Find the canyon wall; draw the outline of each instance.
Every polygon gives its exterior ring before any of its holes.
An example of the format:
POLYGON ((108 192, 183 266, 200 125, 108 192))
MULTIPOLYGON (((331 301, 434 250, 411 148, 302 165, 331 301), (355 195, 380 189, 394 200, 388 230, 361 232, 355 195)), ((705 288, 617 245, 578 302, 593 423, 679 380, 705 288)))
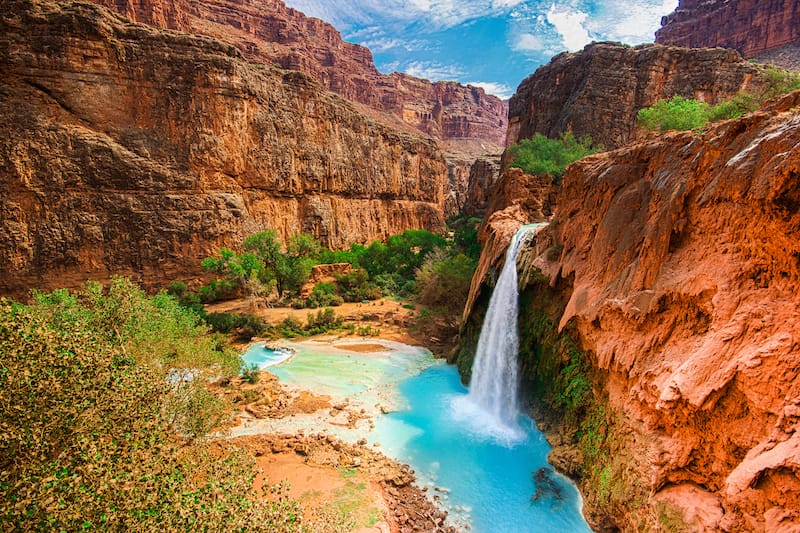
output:
MULTIPOLYGON (((148 285, 198 274, 200 259, 223 246, 236 246, 246 234, 274 227, 282 237, 301 231, 310 232, 331 248, 388 236, 410 228, 442 229, 446 175, 445 159, 433 139, 385 125, 302 73, 248 63, 235 47, 210 38, 157 30, 128 22, 97 5, 16 0, 4 2, 0 11, 0 263, 0 293, 22 295, 31 287, 47 288, 77 285, 87 278, 102 279, 112 274, 129 274, 148 285)), ((166 4, 160 15, 167 21, 177 16, 166 4)))
POLYGON ((561 53, 522 82, 509 103, 509 117, 508 146, 537 133, 553 138, 570 129, 578 137, 587 135, 607 149, 618 148, 637 138, 636 115, 639 110, 676 95, 712 103, 726 99, 751 85, 758 70, 732 50, 712 49, 693 50, 657 45, 643 45, 635 48, 613 43, 593 43, 576 53, 561 53))
POLYGON ((661 27, 655 34, 657 43, 696 48, 709 47, 719 47, 735 49, 746 58, 763 58, 786 68, 800 69, 800 3, 793 0, 681 0, 673 13, 662 18, 661 27))
MULTIPOLYGON (((796 531, 800 526, 800 298, 800 92, 795 92, 739 119, 710 126, 705 133, 673 132, 582 160, 569 167, 557 197, 554 217, 522 260, 527 286, 521 298, 521 364, 527 390, 537 408, 537 419, 547 427, 554 449, 550 460, 579 481, 585 496, 587 516, 599 531, 796 531)), ((512 235, 505 218, 490 232, 512 235)), ((491 266, 494 244, 480 261, 491 266)), ((500 205, 520 202, 514 196, 496 200, 500 205)))
POLYGON ((496 151, 504 144, 507 122, 507 106, 499 98, 486 94, 483 89, 451 82, 433 82, 400 73, 385 75, 379 72, 374 65, 371 52, 365 47, 343 41, 339 32, 330 24, 287 7, 279 0, 177 0, 91 0, 117 11, 129 18, 162 29, 173 29, 188 33, 207 35, 234 45, 251 61, 303 72, 313 77, 333 92, 378 111, 390 113, 401 123, 447 142, 455 148, 480 142, 485 145, 485 151, 496 151))

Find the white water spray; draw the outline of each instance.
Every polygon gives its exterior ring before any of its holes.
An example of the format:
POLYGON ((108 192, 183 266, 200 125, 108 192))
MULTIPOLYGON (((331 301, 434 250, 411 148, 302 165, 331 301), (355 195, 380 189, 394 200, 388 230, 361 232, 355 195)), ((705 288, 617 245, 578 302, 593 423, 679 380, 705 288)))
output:
POLYGON ((479 338, 469 390, 469 401, 493 417, 494 423, 510 429, 517 428, 518 408, 517 400, 518 378, 518 366, 517 361, 519 348, 518 327, 518 278, 516 260, 518 250, 525 234, 532 229, 544 224, 525 225, 515 234, 508 248, 504 265, 492 295, 479 338))

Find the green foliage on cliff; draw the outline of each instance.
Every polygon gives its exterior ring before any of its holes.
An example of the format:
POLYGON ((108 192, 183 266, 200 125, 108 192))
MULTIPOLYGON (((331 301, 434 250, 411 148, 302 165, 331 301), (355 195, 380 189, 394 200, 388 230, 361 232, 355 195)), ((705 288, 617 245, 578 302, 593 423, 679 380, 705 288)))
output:
POLYGON ((550 139, 540 133, 536 133, 532 139, 524 139, 507 149, 512 158, 509 166, 522 169, 527 174, 539 175, 548 174, 556 178, 563 175, 567 166, 580 159, 599 151, 601 147, 593 147, 591 139, 587 137, 576 139, 571 131, 561 134, 560 139, 550 139))
POLYGON ((763 68, 758 77, 759 88, 742 92, 727 100, 713 106, 696 100, 675 96, 668 100, 661 100, 652 106, 640 110, 637 114, 637 120, 640 126, 652 131, 689 130, 701 128, 712 122, 736 118, 750 112, 757 110, 762 103, 771 98, 800 89, 800 74, 770 66, 763 68))
POLYGON ((205 387, 206 378, 224 376, 239 370, 240 359, 206 334, 197 317, 166 294, 148 297, 128 280, 115 278, 107 289, 92 283, 76 295, 63 290, 37 294, 31 306, 0 300, 0 522, 15 530, 54 531, 102 530, 109 531, 301 531, 300 508, 275 486, 259 499, 252 489, 254 471, 253 458, 227 445, 212 452, 202 438, 223 418, 222 404, 205 387))
POLYGON ((637 120, 642 127, 652 131, 685 130, 700 128, 708 122, 710 106, 706 103, 691 99, 687 99, 680 96, 675 96, 668 100, 661 100, 652 106, 640 110, 637 115, 637 120))
POLYGON ((523 389, 542 409, 538 412, 555 426, 565 441, 580 451, 580 462, 571 466, 579 476, 585 495, 594 505, 608 509, 623 504, 635 514, 643 508, 648 495, 638 478, 639 473, 631 467, 632 453, 616 453, 633 444, 626 441, 631 431, 625 428, 626 422, 615 417, 607 407, 607 399, 595 393, 602 390, 603 373, 592 367, 589 353, 583 352, 575 341, 569 327, 560 332, 549 316, 560 316, 564 305, 556 303, 545 281, 531 285, 521 296, 520 319, 520 358, 523 377, 523 389))

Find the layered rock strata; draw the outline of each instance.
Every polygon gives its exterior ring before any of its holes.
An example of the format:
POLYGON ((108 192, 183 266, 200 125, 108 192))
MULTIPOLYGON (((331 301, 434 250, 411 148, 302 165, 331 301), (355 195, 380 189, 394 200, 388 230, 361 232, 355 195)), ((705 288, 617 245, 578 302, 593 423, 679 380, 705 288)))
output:
MULTIPOLYGON (((148 285, 197 274, 200 259, 223 246, 236 246, 245 235, 267 228, 276 229, 282 237, 301 231, 310 232, 331 248, 381 238, 411 228, 442 229, 446 167, 442 154, 432 139, 399 131, 372 119, 304 74, 249 64, 235 47, 209 38, 156 30, 126 21, 98 6, 21 0, 5 2, 0 11, 0 190, 0 293, 20 293, 32 287, 74 286, 89 277, 103 278, 114 273, 132 275, 148 285)), ((163 17, 173 17, 165 6, 163 17)))
POLYGON ((519 324, 529 343, 521 350, 540 355, 524 362, 526 375, 552 373, 564 388, 543 399, 550 406, 575 404, 575 411, 551 413, 553 435, 577 417, 580 430, 573 441, 563 435, 554 441, 557 465, 580 478, 590 514, 598 530, 793 531, 800 527, 800 302, 797 295, 800 267, 800 92, 795 92, 751 115, 713 126, 703 134, 673 133, 580 161, 567 168, 551 225, 537 236, 538 255, 532 262, 542 274, 531 276, 525 316, 537 322, 519 324), (560 340, 554 349, 555 333, 540 336, 529 334, 551 319, 572 341, 560 340), (590 379, 591 400, 574 392, 590 379), (566 347, 564 354, 546 362, 543 354, 566 347), (531 368, 544 364, 555 364, 555 370, 531 368), (585 411, 584 400, 595 406, 585 411))
POLYGON ((796 68, 800 55, 797 48, 800 44, 800 3, 790 0, 681 0, 673 13, 662 18, 661 27, 655 34, 657 43, 696 48, 719 47, 735 49, 747 59, 765 57, 782 66, 796 68), (789 53, 782 56, 778 52, 782 50, 789 53))
POLYGON ((207 35, 234 45, 251 61, 304 72, 322 83, 330 90, 346 98, 366 105, 373 109, 390 113, 405 124, 425 133, 457 145, 472 144, 477 140, 486 144, 489 152, 504 144, 507 121, 507 109, 504 102, 476 87, 450 82, 433 82, 400 73, 384 75, 374 65, 371 52, 365 47, 343 41, 339 32, 329 24, 288 7, 281 0, 175 0, 91 0, 117 11, 131 19, 163 29, 173 29, 188 33, 207 35))
POLYGON ((587 135, 607 149, 618 148, 637 138, 636 115, 639 110, 676 95, 712 103, 726 99, 751 86, 758 71, 732 50, 712 49, 695 50, 657 45, 645 45, 633 48, 615 43, 593 43, 576 53, 561 53, 522 82, 509 103, 509 128, 507 142, 509 146, 536 133, 555 138, 564 132, 571 131, 578 137, 587 135))

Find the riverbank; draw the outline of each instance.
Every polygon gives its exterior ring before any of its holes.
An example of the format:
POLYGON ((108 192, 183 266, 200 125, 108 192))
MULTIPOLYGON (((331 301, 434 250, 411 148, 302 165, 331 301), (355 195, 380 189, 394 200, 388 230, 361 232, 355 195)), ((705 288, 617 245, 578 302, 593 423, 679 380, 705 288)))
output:
POLYGON ((446 513, 437 508, 426 496, 425 491, 416 486, 414 472, 406 465, 401 464, 362 444, 351 445, 329 435, 302 435, 270 434, 234 438, 230 442, 252 452, 261 471, 255 482, 257 490, 265 483, 275 483, 285 479, 292 486, 289 495, 302 503, 311 520, 315 512, 350 513, 353 521, 352 530, 358 533, 376 532, 385 533, 415 531, 455 533, 454 527, 445 525, 446 513))
MULTIPOLYGON (((361 533, 397 533, 416 531, 453 533, 457 530, 446 523, 447 513, 439 508, 427 494, 428 488, 417 486, 414 472, 408 466, 389 458, 363 440, 350 445, 330 433, 342 427, 367 433, 373 425, 373 417, 390 410, 389 401, 367 405, 333 400, 330 396, 281 384, 275 375, 266 370, 258 373, 253 383, 238 379, 215 390, 218 395, 226 396, 237 409, 226 430, 226 442, 249 450, 255 458, 260 471, 253 485, 258 490, 266 483, 273 484, 285 481, 289 486, 289 496, 301 502, 312 524, 317 513, 347 515, 345 531, 361 533), (299 429, 290 435, 280 431, 288 422, 301 418, 308 420, 309 429, 299 429)), ((389 349, 392 343, 419 345, 419 331, 413 336, 408 329, 416 323, 415 310, 400 302, 383 300, 366 304, 348 304, 335 308, 337 314, 361 327, 369 326, 376 335, 365 337, 338 331, 305 339, 304 344, 313 343, 318 349, 349 353, 365 357, 389 349)), ((287 317, 303 320, 312 309, 262 308, 254 312, 269 323, 279 323, 287 317)), ((209 312, 252 312, 247 301, 238 300, 206 307, 209 312)))
MULTIPOLYGON (((352 338, 371 337, 408 344, 424 346, 439 357, 446 357, 456 344, 457 326, 436 313, 432 313, 421 305, 384 298, 379 300, 364 302, 347 302, 331 308, 344 322, 353 324, 355 333, 349 334, 342 329, 333 333, 337 336, 351 336, 352 338), (359 330, 369 333, 358 335, 359 330)), ((248 299, 237 299, 206 305, 205 310, 210 313, 254 314, 269 324, 280 324, 288 317, 304 323, 310 313, 316 313, 318 309, 258 306, 254 308, 248 299)))

